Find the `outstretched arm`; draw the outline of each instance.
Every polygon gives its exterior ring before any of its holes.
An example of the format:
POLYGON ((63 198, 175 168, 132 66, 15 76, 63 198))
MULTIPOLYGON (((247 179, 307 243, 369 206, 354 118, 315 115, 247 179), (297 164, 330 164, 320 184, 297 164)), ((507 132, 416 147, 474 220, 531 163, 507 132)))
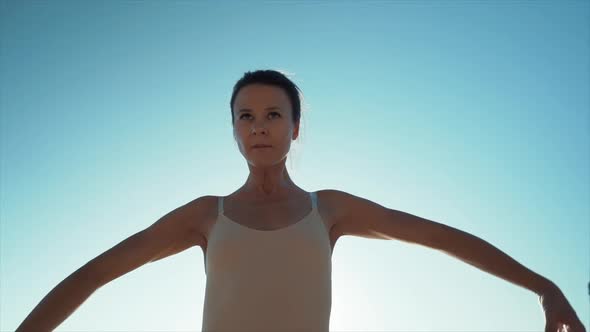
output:
POLYGON ((335 214, 335 231, 340 235, 349 235, 379 239, 395 239, 432 248, 444 252, 482 270, 522 287, 530 290, 537 294, 545 312, 546 322, 546 332, 555 332, 568 325, 568 332, 582 332, 586 331, 573 309, 557 285, 540 275, 530 270, 491 244, 473 235, 452 227, 397 210, 386 208, 369 200, 336 190, 330 190, 326 197, 338 205, 338 210, 335 214))
POLYGON ((196 245, 203 245, 203 239, 199 230, 199 225, 204 218, 208 207, 204 202, 204 198, 199 198, 170 212, 145 229, 134 234, 92 260, 73 273, 61 282, 49 293, 42 300, 25 319, 15 332, 37 332, 52 331, 66 319, 99 288, 113 280, 143 265, 175 254, 196 245))
POLYGON ((44 331, 52 331, 71 314, 88 298, 99 288, 102 286, 98 281, 95 275, 92 274, 89 264, 85 265, 71 274, 51 290, 17 328, 15 332, 44 331))
MULTIPOLYGON (((436 248, 469 264, 512 283, 528 289, 536 293, 544 310, 546 321, 545 332, 552 332, 560 331, 567 325, 567 332, 585 332, 585 329, 572 307, 557 285, 540 275, 530 270, 491 244, 469 233, 447 226, 436 226, 440 228, 436 248)), ((409 220, 419 217, 411 216, 409 220)), ((403 215, 398 213, 398 218, 403 215)))

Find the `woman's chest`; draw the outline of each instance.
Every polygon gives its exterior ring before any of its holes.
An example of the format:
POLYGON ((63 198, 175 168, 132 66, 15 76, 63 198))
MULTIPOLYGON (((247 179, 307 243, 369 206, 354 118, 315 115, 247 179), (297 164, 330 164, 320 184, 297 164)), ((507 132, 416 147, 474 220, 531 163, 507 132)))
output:
POLYGON ((271 233, 276 232, 284 232, 286 228, 295 227, 298 223, 313 222, 322 223, 323 228, 328 232, 332 250, 339 236, 335 231, 335 222, 332 217, 333 213, 331 212, 334 204, 330 198, 317 191, 315 203, 312 196, 305 197, 280 204, 270 204, 262 205, 241 203, 229 200, 225 197, 218 197, 217 211, 216 215, 212 216, 211 220, 204 234, 208 243, 212 231, 215 227, 216 223, 237 224, 239 228, 244 229, 249 232, 258 232, 263 231, 271 233))
POLYGON ((248 228, 265 231, 272 231, 287 227, 297 223, 307 216, 313 208, 310 202, 297 201, 299 202, 291 202, 282 204, 259 206, 254 205, 236 204, 229 206, 224 209, 223 214, 232 221, 248 228))

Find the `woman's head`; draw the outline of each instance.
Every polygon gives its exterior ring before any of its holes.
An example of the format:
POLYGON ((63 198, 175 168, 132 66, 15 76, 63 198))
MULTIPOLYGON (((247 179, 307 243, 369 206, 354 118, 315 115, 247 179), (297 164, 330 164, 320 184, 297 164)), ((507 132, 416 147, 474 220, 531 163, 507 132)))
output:
POLYGON ((251 166, 272 166, 283 162, 290 150, 291 141, 298 139, 301 112, 300 89, 282 73, 272 70, 259 70, 254 72, 246 72, 242 78, 235 84, 230 104, 234 137, 240 151, 251 166), (255 143, 269 145, 269 148, 254 148, 255 143))
POLYGON ((301 114, 301 102, 300 95, 301 91, 295 83, 294 83, 282 73, 274 70, 258 70, 253 72, 248 71, 238 80, 234 86, 230 102, 230 110, 232 118, 232 125, 235 125, 234 103, 239 91, 244 87, 248 85, 255 84, 269 85, 282 89, 289 99, 292 112, 292 117, 293 124, 299 123, 301 114))

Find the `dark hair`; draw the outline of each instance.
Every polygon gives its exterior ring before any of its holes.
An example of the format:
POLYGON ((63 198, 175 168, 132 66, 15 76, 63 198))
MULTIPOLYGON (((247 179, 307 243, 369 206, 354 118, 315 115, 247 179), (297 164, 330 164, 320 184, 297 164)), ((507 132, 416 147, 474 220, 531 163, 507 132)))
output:
POLYGON ((246 72, 236 83, 233 88, 233 91, 230 102, 230 110, 232 118, 232 125, 234 124, 235 118, 234 120, 233 106, 236 96, 240 89, 249 84, 262 84, 276 86, 283 89, 286 93, 290 100, 292 109, 292 119, 294 123, 299 122, 301 115, 301 104, 300 95, 302 93, 298 86, 294 83, 281 72, 273 70, 257 70, 252 72, 250 71, 246 72))

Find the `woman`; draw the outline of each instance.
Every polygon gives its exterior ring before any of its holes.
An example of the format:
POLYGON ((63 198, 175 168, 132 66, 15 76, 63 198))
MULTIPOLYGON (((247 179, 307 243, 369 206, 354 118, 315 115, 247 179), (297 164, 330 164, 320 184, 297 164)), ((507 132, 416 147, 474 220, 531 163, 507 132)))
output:
POLYGON ((336 190, 324 190, 308 193, 292 181, 285 167, 285 161, 292 141, 298 139, 301 107, 299 88, 282 73, 270 69, 246 73, 234 86, 230 104, 234 136, 240 151, 247 161, 250 173, 244 185, 226 197, 202 196, 170 212, 147 228, 133 235, 84 265, 55 287, 34 309, 16 331, 45 331, 54 329, 96 290, 111 281, 149 262, 153 262, 198 245, 204 253, 207 278, 203 318, 203 331, 328 331, 331 305, 331 256, 336 241, 342 234, 381 239, 395 239, 444 251, 470 264, 538 294, 545 313, 547 332, 569 328, 568 332, 586 331, 573 309, 558 287, 549 280, 529 270, 485 241, 457 229, 400 211, 384 207, 369 200, 336 190))

